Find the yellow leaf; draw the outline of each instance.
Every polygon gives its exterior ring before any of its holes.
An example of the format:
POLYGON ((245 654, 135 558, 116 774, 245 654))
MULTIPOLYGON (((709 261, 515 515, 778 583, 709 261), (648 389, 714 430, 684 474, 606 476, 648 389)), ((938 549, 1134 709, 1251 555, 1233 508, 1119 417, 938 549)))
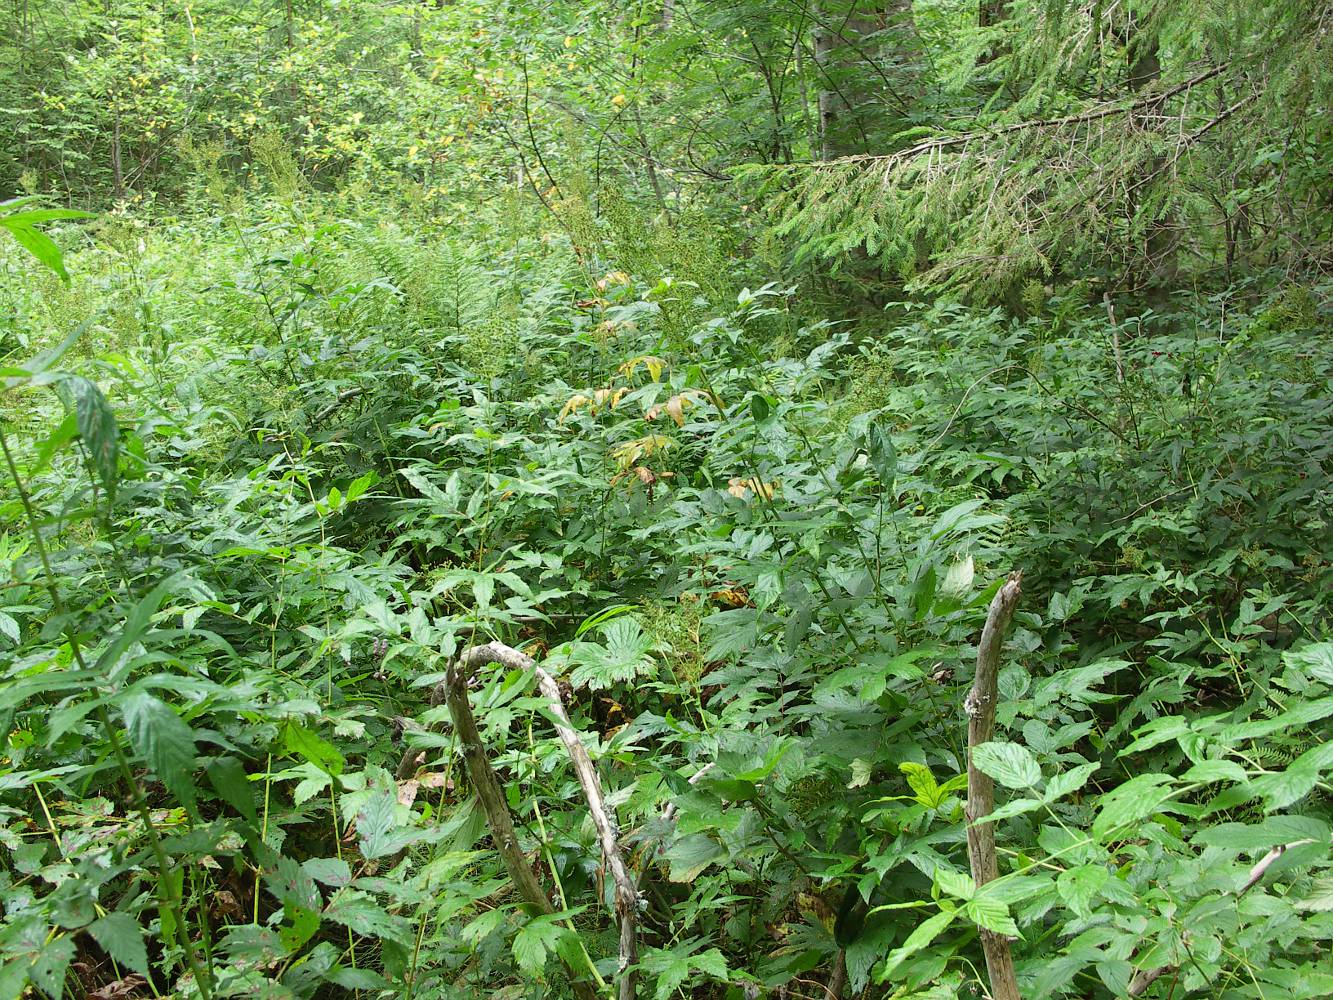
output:
POLYGON ((664 406, 668 414, 679 427, 683 427, 684 423, 684 417, 683 413, 686 402, 681 396, 677 395, 671 397, 664 406))

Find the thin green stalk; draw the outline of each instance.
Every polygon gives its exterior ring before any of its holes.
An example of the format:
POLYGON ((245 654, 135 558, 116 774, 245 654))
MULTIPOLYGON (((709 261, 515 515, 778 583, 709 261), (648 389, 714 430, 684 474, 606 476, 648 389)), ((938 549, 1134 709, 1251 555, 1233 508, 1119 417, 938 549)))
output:
MULTIPOLYGON (((158 885, 160 906, 169 913, 175 924, 187 965, 197 984, 203 1000, 212 1000, 211 978, 200 965, 185 923, 181 903, 168 877, 171 866, 141 788, 135 778, 118 731, 100 699, 95 705, 94 713, 105 734, 122 777, 129 790, 132 802, 144 825, 158 869, 158 885)), ((31 499, 19 473, 2 424, 0 424, 0 445, 10 474, 15 484, 44 573, 46 589, 50 595, 53 609, 62 619, 64 632, 73 657, 81 671, 89 671, 77 635, 67 614, 40 531, 31 499)))

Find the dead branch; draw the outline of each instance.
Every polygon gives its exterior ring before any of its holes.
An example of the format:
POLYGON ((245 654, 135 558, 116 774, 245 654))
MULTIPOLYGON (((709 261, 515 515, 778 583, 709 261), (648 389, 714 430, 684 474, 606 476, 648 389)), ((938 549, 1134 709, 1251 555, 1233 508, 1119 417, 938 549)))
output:
POLYGON ((1257 884, 1262 878, 1268 868, 1290 849, 1314 842, 1312 839, 1308 838, 1275 846, 1261 859, 1253 866, 1246 881, 1238 891, 1236 896, 1242 896, 1257 884))
POLYGON ((1177 969, 1177 965, 1166 965, 1147 970, 1139 971, 1134 974, 1127 989, 1129 997, 1140 997, 1156 980, 1166 975, 1173 974, 1177 969))
MULTIPOLYGON (((490 662, 481 656, 473 658, 472 654, 488 647, 475 647, 462 654, 449 668, 445 681, 437 691, 446 703, 462 748, 469 778, 485 813, 492 840, 516 888, 525 901, 541 914, 554 914, 556 910, 541 885, 534 870, 518 843, 504 792, 486 754, 468 698, 468 681, 479 662, 490 662)), ((565 960, 578 1000, 596 1000, 598 994, 582 977, 582 970, 565 960)))
MULTIPOLYGON (((1011 575, 992 600, 978 648, 974 684, 963 705, 969 718, 968 729, 967 843, 972 875, 977 887, 983 886, 999 876, 993 824, 975 822, 994 811, 994 787, 991 778, 974 765, 971 752, 979 745, 990 741, 993 735, 998 696, 998 670, 1003 639, 1021 594, 1021 571, 1011 575)), ((981 928, 980 934, 994 1000, 1020 1000, 1009 941, 1003 934, 981 928)))
POLYGON ((1021 131, 1047 131, 1075 124, 1082 124, 1122 114, 1129 114, 1160 103, 1181 93, 1185 92, 1225 71, 1229 65, 1224 63, 1203 72, 1170 88, 1129 104, 1106 104, 1084 112, 1051 119, 1034 119, 1014 122, 998 127, 925 140, 904 150, 889 154, 862 154, 815 162, 816 166, 910 160, 922 154, 1021 131))
MULTIPOLYGON (((620 850, 618 827, 607 807, 593 762, 568 717, 558 685, 554 678, 530 657, 502 643, 494 642, 466 650, 457 660, 445 683, 445 697, 464 745, 471 775, 474 757, 466 752, 467 743, 473 743, 494 787, 503 816, 495 817, 501 830, 507 827, 512 838, 512 828, 505 800, 480 744, 467 700, 467 683, 477 668, 484 664, 497 663, 510 669, 533 672, 557 722, 557 732, 565 746, 579 780, 601 847, 604 865, 611 875, 615 886, 615 908, 619 926, 619 973, 617 995, 620 1000, 633 1000, 636 990, 638 893, 620 850), (471 726, 471 736, 465 733, 457 719, 464 714, 471 726)), ((491 811, 478 787, 493 833, 497 830, 491 811)), ((531 868, 523 857, 522 863, 531 874, 531 868)))
POLYGON ((361 387, 354 387, 341 391, 333 400, 314 415, 312 423, 321 424, 347 402, 361 396, 365 390, 361 387))

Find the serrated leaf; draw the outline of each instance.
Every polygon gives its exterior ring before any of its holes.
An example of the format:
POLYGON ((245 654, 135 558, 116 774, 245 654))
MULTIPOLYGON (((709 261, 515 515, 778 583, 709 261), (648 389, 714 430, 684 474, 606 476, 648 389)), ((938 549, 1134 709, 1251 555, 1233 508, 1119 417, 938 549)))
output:
POLYGON ((1041 781, 1041 770, 1034 757, 1025 747, 1010 742, 992 742, 979 745, 972 750, 972 759, 976 767, 1006 787, 1017 789, 1035 788, 1041 781))
POLYGON ((1081 790, 1100 765, 1096 763, 1090 763, 1075 767, 1067 771, 1054 775, 1049 781, 1044 796, 1045 802, 1053 802, 1076 791, 1081 790))
POLYGON ((914 793, 918 803, 928 808, 937 808, 945 797, 930 769, 924 765, 910 761, 899 764, 899 769, 905 776, 909 786, 914 793))
POLYGON ((992 895, 980 894, 964 903, 963 912, 981 928, 1013 938, 1022 937, 1004 901, 992 895))
POLYGON ((275 898, 285 907, 299 908, 316 911, 322 907, 322 898, 312 878, 298 862, 285 856, 279 856, 272 869, 266 872, 264 876, 265 885, 275 898))
POLYGON ((1287 807, 1309 794, 1318 782, 1323 772, 1333 761, 1333 743, 1326 743, 1315 747, 1299 756, 1285 771, 1262 775, 1254 779, 1250 786, 1253 793, 1264 798, 1264 810, 1270 812, 1287 807))
POLYGON ((289 721, 283 727, 284 745, 288 751, 334 776, 340 775, 345 765, 345 758, 333 745, 313 731, 297 722, 289 721))
POLYGON ((114 911, 94 922, 87 929, 99 946, 121 966, 147 977, 149 973, 148 955, 139 923, 127 913, 114 911))
POLYGON ((311 878, 318 882, 331 887, 340 888, 349 885, 352 880, 352 873, 349 865, 345 860, 334 858, 325 859, 308 859, 302 863, 302 867, 311 878))
POLYGON ((1010 801, 1001 806, 985 817, 981 817, 978 821, 996 822, 1032 811, 1048 804, 1046 800, 1026 798, 1018 798, 1010 801))
POLYGON ((38 956, 28 970, 28 975, 32 982, 53 1000, 62 1000, 67 970, 75 955, 75 950, 71 937, 62 934, 44 945, 38 956))
POLYGON ((343 925, 359 934, 390 940, 406 945, 411 942, 411 926, 406 919, 389 913, 367 896, 361 895, 343 895, 323 913, 327 918, 343 925))
POLYGON ((529 921, 515 936, 512 946, 513 953, 520 970, 530 977, 538 977, 544 969, 548 952, 554 951, 564 929, 548 917, 538 917, 529 921))
POLYGON ((1278 845, 1307 839, 1326 844, 1330 841, 1330 825, 1314 816, 1269 816, 1259 824, 1223 823, 1198 831, 1190 840, 1195 844, 1252 853, 1258 853, 1278 845))
POLYGON ((209 781, 222 799, 251 823, 257 822, 257 812, 254 794, 244 768, 235 758, 223 757, 214 760, 208 765, 206 771, 209 781))
POLYGON ((861 758, 855 758, 851 765, 851 778, 846 787, 852 789, 863 787, 868 784, 873 773, 873 764, 861 758))
POLYGON ((1312 885, 1310 894, 1295 903, 1296 909, 1315 912, 1326 912, 1333 911, 1333 875, 1315 880, 1312 885))
POLYGON ((424 831, 409 828, 399 824, 396 818, 398 806, 396 787, 392 790, 378 791, 362 804, 356 816, 356 828, 363 856, 372 859, 394 854, 425 836, 424 831))
POLYGON ((195 760, 195 746, 191 729, 170 706, 142 688, 135 687, 126 691, 118 700, 133 748, 146 762, 155 775, 193 812, 195 803, 195 791, 193 775, 195 760))
POLYGON ((971 876, 942 866, 937 866, 934 872, 934 883, 940 891, 950 896, 967 901, 976 895, 976 886, 971 876))
POLYGON ((1206 760, 1192 766, 1182 777, 1183 781, 1210 783, 1222 781, 1243 782, 1247 780, 1247 775, 1244 769, 1234 761, 1224 760, 1206 760))
POLYGON ((121 658, 133 643, 138 642, 147 630, 154 615, 167 595, 173 591, 183 575, 183 571, 172 574, 153 587, 134 607, 126 618, 125 623, 105 650, 101 653, 95 666, 96 671, 103 676, 111 674, 117 667, 121 658))
POLYGON ((1088 864, 1061 872, 1057 879, 1057 889, 1062 899, 1079 917, 1087 917, 1091 911, 1091 902, 1099 895, 1102 888, 1110 878, 1110 873, 1104 865, 1088 864))
POLYGON ((669 863, 669 877, 671 881, 687 883, 691 882, 710 865, 728 857, 728 852, 723 846, 706 834, 697 833, 678 839, 667 849, 666 858, 669 863))
POLYGON ((1132 778, 1099 799, 1099 811, 1092 827, 1092 835, 1099 840, 1104 840, 1123 826, 1148 817, 1173 796, 1173 780, 1171 776, 1157 773, 1149 773, 1132 778))
POLYGON ((69 376, 56 384, 57 391, 75 414, 77 428, 93 468, 109 497, 114 498, 118 481, 119 439, 119 427, 113 410, 98 386, 90 380, 79 376, 69 376))
POLYGON ((956 915, 956 911, 942 911, 929 917, 914 929, 902 946, 890 953, 877 978, 883 983, 901 963, 914 954, 931 944, 952 922, 956 915))
POLYGON ((284 948, 290 952, 295 952, 311 939, 318 930, 321 922, 319 912, 294 905, 284 905, 284 923, 279 928, 279 938, 284 948))
POLYGON ((1305 671, 1311 679, 1333 686, 1333 642, 1321 642, 1306 646, 1298 650, 1287 650, 1282 655, 1283 661, 1288 665, 1305 671))

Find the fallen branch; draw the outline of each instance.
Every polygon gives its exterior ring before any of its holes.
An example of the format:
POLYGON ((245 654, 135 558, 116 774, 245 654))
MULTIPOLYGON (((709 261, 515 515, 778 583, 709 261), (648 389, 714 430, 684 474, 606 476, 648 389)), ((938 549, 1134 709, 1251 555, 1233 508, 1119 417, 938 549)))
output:
MULTIPOLYGON (((969 719, 968 728, 967 843, 972 876, 978 888, 999 877, 993 823, 977 823, 977 819, 994 812, 994 788, 992 779, 975 766, 971 752, 979 745, 990 741, 993 735, 998 695, 998 670, 1003 639, 1021 594, 1021 572, 1012 573, 992 600, 978 648, 974 683, 963 704, 969 719)), ((1009 941, 1003 934, 980 928, 980 936, 994 1000, 1020 1000, 1009 941)))
POLYGON ((617 994, 619 1000, 633 1000, 636 990, 638 893, 620 850, 618 828, 606 805, 594 764, 568 717, 556 680, 530 657, 502 643, 494 642, 466 650, 453 664, 443 685, 443 694, 463 746, 468 769, 497 846, 520 893, 536 905, 544 906, 544 912, 554 912, 532 869, 517 846, 506 800, 483 749, 467 696, 468 681, 479 666, 496 662, 510 669, 533 671, 557 721, 557 732, 569 753, 600 841, 604 864, 615 884, 615 909, 619 925, 619 972, 617 994))

